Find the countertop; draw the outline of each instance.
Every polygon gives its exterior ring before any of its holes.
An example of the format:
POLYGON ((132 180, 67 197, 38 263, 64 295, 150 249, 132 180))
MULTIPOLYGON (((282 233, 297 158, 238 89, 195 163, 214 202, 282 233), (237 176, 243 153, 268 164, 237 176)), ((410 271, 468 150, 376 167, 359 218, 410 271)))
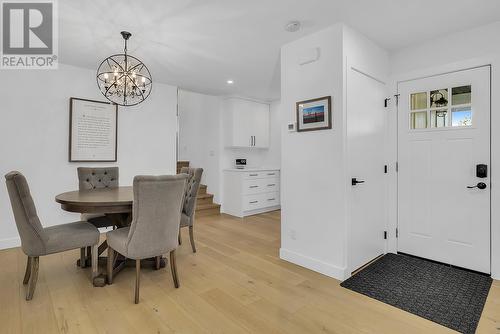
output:
POLYGON ((224 169, 223 171, 234 172, 249 172, 268 171, 279 171, 280 169, 281 168, 277 168, 259 167, 247 167, 243 169, 231 168, 224 169))

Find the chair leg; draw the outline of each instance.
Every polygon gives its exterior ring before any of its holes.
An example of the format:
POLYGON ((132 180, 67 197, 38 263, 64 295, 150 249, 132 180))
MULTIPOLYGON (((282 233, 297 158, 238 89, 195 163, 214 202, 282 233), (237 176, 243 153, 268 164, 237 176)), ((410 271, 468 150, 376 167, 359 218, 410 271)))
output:
POLYGON ((81 268, 85 268, 86 266, 86 255, 85 253, 86 249, 87 248, 84 247, 80 248, 80 266, 81 268))
POLYGON ((179 288, 179 282, 177 273, 176 260, 176 255, 175 250, 174 250, 170 252, 170 262, 171 270, 175 288, 179 288))
POLYGON ((178 244, 181 245, 182 245, 181 228, 180 230, 179 228, 178 240, 178 244))
POLYGON ((155 259, 155 269, 158 270, 160 269, 161 265, 161 256, 156 256, 155 259))
POLYGON ((94 280, 98 275, 98 244, 92 246, 91 257, 91 280, 93 284, 94 280))
POLYGON ((30 277, 31 273, 31 269, 32 257, 28 257, 27 259, 27 263, 24 277, 23 282, 24 285, 28 284, 30 277))
POLYGON ((26 296, 26 300, 28 301, 32 299, 35 290, 38 277, 39 261, 39 257, 32 257, 31 261, 30 270, 30 276, 27 294, 26 296))
POLYGON ((139 292, 140 278, 140 274, 141 260, 139 259, 137 260, 136 261, 136 275, 135 294, 135 304, 138 304, 139 302, 139 292))
POLYGON ((113 280, 113 264, 114 260, 115 252, 111 247, 108 247, 107 267, 107 282, 110 286, 112 284, 113 280))
POLYGON ((193 253, 196 253, 196 250, 194 238, 194 230, 193 226, 189 226, 190 243, 191 243, 193 253))

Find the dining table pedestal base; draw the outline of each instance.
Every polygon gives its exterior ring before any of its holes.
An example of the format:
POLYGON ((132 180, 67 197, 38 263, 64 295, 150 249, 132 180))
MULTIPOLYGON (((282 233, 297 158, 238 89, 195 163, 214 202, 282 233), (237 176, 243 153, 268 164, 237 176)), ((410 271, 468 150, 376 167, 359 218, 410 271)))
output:
MULTIPOLYGON (((132 260, 119 255, 115 263, 113 270, 113 278, 119 273, 126 267, 131 267, 135 268, 135 260, 132 260)), ((94 287, 104 287, 107 283, 107 275, 104 273, 102 273, 93 279, 93 283, 94 287)), ((141 260, 141 268, 152 268, 153 270, 157 270, 157 263, 156 258, 150 258, 141 260)), ((165 268, 168 262, 167 258, 161 256, 159 263, 159 268, 165 268)), ((98 262, 99 266, 107 266, 107 257, 99 257, 98 262)), ((80 266, 80 260, 77 260, 77 266, 80 266)))

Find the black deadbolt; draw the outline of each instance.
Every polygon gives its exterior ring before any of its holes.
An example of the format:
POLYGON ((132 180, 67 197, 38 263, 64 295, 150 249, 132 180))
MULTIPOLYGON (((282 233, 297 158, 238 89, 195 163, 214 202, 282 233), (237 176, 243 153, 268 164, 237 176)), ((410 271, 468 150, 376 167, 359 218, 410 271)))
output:
POLYGON ((488 169, 486 164, 479 164, 477 165, 476 166, 476 176, 479 178, 486 178, 487 176, 487 169, 488 169))

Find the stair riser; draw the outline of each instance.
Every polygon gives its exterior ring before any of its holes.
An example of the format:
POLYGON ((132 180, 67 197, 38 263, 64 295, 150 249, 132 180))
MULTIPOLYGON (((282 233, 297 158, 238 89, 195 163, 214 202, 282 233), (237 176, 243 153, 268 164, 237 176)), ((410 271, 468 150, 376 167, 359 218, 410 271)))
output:
POLYGON ((205 198, 198 198, 196 203, 198 204, 196 205, 211 204, 213 203, 213 197, 207 197, 205 198))
POLYGON ((207 194, 207 188, 205 187, 200 187, 198 191, 198 194, 207 194))
POLYGON ((201 210, 196 210, 196 217, 203 217, 215 215, 219 215, 220 213, 220 208, 218 207, 216 208, 207 209, 201 210))

